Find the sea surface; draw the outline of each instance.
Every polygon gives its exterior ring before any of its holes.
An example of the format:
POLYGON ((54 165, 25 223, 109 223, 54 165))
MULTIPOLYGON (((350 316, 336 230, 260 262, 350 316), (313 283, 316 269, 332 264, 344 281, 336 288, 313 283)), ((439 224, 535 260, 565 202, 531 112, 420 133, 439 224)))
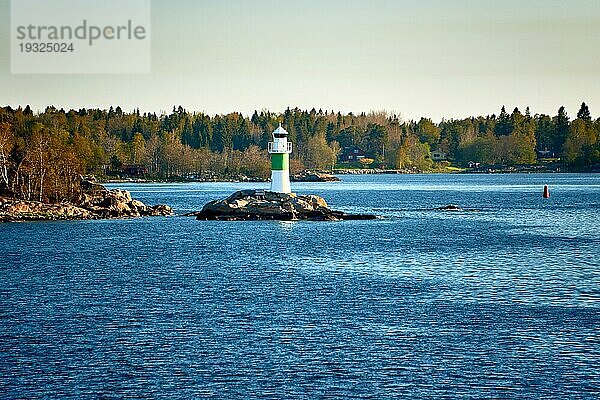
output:
MULTIPOLYGON (((335 210, 383 215, 381 220, 330 222, 202 222, 186 216, 120 220, 0 224, 0 399, 209 398, 219 399, 290 398, 437 398, 600 399, 600 174, 517 174, 509 175, 388 175, 342 176, 343 182, 292 184, 296 192, 322 195, 335 210), (451 203, 466 209, 456 212, 433 210, 451 203), (550 185, 551 199, 542 199, 543 184, 550 185)), ((268 188, 264 183, 194 183, 186 184, 114 184, 147 203, 168 203, 179 213, 199 210, 205 202, 244 188, 268 188)))

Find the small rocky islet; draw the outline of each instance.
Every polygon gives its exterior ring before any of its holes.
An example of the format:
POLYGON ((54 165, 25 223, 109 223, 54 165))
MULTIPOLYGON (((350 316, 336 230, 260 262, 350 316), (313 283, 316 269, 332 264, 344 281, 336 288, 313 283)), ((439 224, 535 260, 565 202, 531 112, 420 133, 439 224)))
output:
POLYGON ((327 203, 322 197, 314 195, 298 195, 294 193, 284 193, 261 190, 242 190, 236 192, 224 199, 215 200, 206 204, 200 212, 185 214, 189 216, 195 216, 197 220, 220 220, 224 221, 265 220, 296 221, 300 220, 321 221, 359 220, 368 220, 377 219, 377 216, 368 214, 351 214, 330 209, 327 203))

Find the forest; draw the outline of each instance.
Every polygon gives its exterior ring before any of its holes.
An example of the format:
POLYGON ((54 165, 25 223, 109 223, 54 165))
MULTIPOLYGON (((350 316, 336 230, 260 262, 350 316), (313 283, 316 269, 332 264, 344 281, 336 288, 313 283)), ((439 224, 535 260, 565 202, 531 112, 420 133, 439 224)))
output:
POLYGON ((242 176, 265 178, 269 177, 269 159, 266 150, 272 132, 280 123, 289 131, 294 147, 291 163, 292 173, 304 170, 333 170, 344 147, 356 146, 368 155, 360 164, 343 167, 372 167, 424 172, 440 170, 449 165, 466 166, 470 164, 511 166, 518 165, 534 165, 550 158, 568 170, 596 170, 600 162, 600 119, 593 120, 587 105, 583 103, 573 120, 569 117, 564 107, 559 108, 556 115, 531 114, 528 107, 522 113, 517 107, 509 114, 503 106, 498 114, 434 122, 430 119, 403 120, 400 116, 385 112, 374 112, 357 114, 318 110, 287 109, 281 114, 265 110, 255 111, 250 117, 237 113, 213 116, 174 107, 171 113, 142 113, 138 110, 124 112, 121 108, 65 110, 49 106, 42 112, 34 113, 29 106, 14 109, 8 106, 0 108, 0 194, 24 199, 51 202, 68 201, 79 197, 81 176, 93 175, 102 178, 120 175, 134 167, 144 178, 163 179, 234 179, 242 176), (434 162, 431 156, 432 151, 444 152, 446 161, 434 162))

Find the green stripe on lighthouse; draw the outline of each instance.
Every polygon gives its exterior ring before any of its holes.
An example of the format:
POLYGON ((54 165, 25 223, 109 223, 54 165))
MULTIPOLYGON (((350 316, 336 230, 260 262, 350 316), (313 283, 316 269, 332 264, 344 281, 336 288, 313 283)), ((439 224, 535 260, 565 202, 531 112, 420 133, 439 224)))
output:
POLYGON ((289 168, 289 154, 285 153, 272 153, 271 156, 271 169, 274 170, 288 170, 289 168))

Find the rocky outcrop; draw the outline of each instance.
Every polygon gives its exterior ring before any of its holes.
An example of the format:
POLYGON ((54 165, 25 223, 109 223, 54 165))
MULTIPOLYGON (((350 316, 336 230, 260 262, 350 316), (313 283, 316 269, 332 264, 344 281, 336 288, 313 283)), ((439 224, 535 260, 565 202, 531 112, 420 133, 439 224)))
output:
POLYGON ((291 176, 291 181, 296 182, 330 182, 341 181, 341 179, 333 175, 324 173, 307 171, 297 174, 291 176))
POLYGON ((212 201, 206 204, 200 212, 187 214, 195 216, 199 220, 226 220, 230 221, 247 220, 282 220, 286 221, 305 220, 321 221, 354 220, 377 219, 375 215, 355 214, 349 214, 339 211, 331 210, 323 198, 313 195, 304 195, 288 194, 257 190, 243 190, 234 193, 225 199, 212 201))
POLYGON ((171 207, 164 205, 148 206, 140 201, 133 199, 128 191, 118 189, 108 190, 103 186, 89 181, 85 181, 81 184, 83 192, 79 200, 74 203, 49 204, 41 202, 22 200, 11 198, 0 198, 0 222, 46 220, 81 220, 115 218, 130 218, 146 216, 163 216, 174 215, 171 207))
POLYGON ((60 220, 83 219, 94 219, 95 215, 91 212, 83 208, 70 204, 50 204, 34 201, 29 201, 19 200, 12 198, 0 198, 0 222, 24 221, 41 220, 60 220))
POLYGON ((165 205, 148 206, 138 200, 132 199, 131 195, 128 191, 119 189, 108 190, 99 185, 103 189, 87 191, 83 194, 78 204, 81 207, 97 215, 101 218, 127 218, 147 216, 173 215, 173 211, 169 206, 165 205))

